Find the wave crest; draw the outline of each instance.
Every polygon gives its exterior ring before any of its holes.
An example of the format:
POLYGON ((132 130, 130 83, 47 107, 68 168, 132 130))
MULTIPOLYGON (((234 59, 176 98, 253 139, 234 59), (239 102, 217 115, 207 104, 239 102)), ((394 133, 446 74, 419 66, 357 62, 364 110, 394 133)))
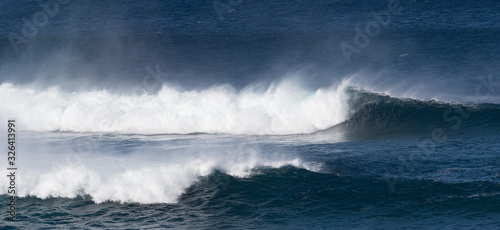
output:
POLYGON ((284 82, 272 86, 262 92, 251 86, 237 92, 231 86, 217 86, 202 90, 183 91, 166 85, 155 95, 118 95, 103 91, 94 91, 75 93, 68 93, 52 88, 38 92, 32 89, 5 83, 0 86, 0 96, 3 100, 3 105, 0 109, 0 118, 16 118, 22 129, 34 131, 110 132, 149 134, 225 133, 234 134, 290 134, 309 133, 328 128, 345 120, 348 110, 347 99, 343 84, 337 87, 322 88, 314 91, 306 90, 297 83, 284 82))

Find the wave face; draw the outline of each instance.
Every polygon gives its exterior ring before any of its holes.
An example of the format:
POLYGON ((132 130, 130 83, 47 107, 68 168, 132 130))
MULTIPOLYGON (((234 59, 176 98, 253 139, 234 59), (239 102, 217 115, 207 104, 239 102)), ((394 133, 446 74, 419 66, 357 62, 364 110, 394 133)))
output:
POLYGON ((224 133, 237 134, 288 134, 309 133, 328 128, 345 120, 348 111, 347 98, 342 86, 318 89, 314 91, 307 90, 292 82, 284 82, 271 86, 262 92, 251 86, 237 92, 231 86, 219 86, 197 91, 182 91, 166 85, 155 95, 118 95, 103 91, 94 91, 75 93, 66 93, 55 88, 39 91, 5 83, 0 86, 0 97, 5 101, 0 109, 0 118, 5 119, 15 117, 20 123, 22 129, 34 131, 110 132, 150 134, 224 133))
POLYGON ((430 100, 432 101, 425 101, 406 98, 397 98, 370 92, 350 87, 348 90, 350 96, 349 103, 351 110, 347 120, 331 129, 346 129, 351 132, 366 135, 374 135, 396 133, 400 134, 428 132, 436 128, 447 130, 488 130, 500 128, 500 106, 496 104, 455 104, 430 100))

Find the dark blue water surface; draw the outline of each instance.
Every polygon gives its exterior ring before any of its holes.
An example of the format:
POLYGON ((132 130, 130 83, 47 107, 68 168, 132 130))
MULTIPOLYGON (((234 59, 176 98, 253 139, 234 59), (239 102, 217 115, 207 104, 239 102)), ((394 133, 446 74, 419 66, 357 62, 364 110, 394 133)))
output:
MULTIPOLYGON (((0 3, 0 119, 15 118, 18 125, 18 190, 16 223, 7 221, 7 207, 3 206, 1 226, 6 229, 122 229, 129 228, 224 229, 500 229, 500 54, 500 3, 496 1, 369 0, 289 1, 218 0, 214 1, 102 1, 8 0, 0 3)), ((5 177, 0 198, 4 204, 9 201, 5 177)))

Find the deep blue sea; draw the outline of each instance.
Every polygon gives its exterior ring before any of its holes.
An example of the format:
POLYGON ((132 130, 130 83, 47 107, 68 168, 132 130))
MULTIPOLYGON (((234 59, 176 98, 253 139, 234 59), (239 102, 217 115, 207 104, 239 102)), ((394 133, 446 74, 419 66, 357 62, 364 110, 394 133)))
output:
POLYGON ((492 0, 336 0, 324 1, 288 0, 265 1, 243 0, 173 1, 91 0, 5 0, 0 3, 0 154, 1 229, 400 229, 500 229, 500 2, 492 0))

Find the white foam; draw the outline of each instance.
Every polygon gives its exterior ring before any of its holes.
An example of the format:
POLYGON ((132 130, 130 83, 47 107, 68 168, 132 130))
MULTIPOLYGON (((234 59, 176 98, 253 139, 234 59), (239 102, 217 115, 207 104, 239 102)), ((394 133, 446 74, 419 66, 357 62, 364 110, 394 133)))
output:
POLYGON ((216 86, 202 90, 183 91, 166 85, 155 95, 117 95, 104 91, 93 91, 74 93, 67 93, 54 88, 38 91, 30 88, 4 83, 0 86, 0 96, 2 103, 0 110, 0 119, 16 118, 22 130, 43 131, 109 132, 151 134, 164 133, 178 133, 182 134, 199 132, 212 133, 247 134, 289 134, 308 133, 328 128, 345 120, 348 112, 347 99, 344 89, 344 84, 310 91, 291 81, 285 81, 279 84, 271 85, 264 93, 251 86, 238 92, 229 86, 216 86))
MULTIPOLYGON (((79 161, 65 162, 64 154, 60 154, 48 152, 25 151, 17 173, 17 183, 18 197, 32 196, 44 199, 51 197, 75 198, 79 195, 89 194, 96 203, 108 201, 147 203, 175 203, 185 190, 194 183, 202 176, 207 176, 216 169, 236 177, 246 177, 252 174, 252 169, 264 166, 276 168, 286 165, 291 165, 312 170, 317 169, 307 167, 309 164, 303 163, 299 158, 276 153, 261 153, 257 148, 222 148, 216 149, 205 149, 187 153, 182 151, 147 155, 142 151, 127 155, 108 155, 98 152, 88 154, 79 161), (156 159, 164 154, 169 155, 161 160, 156 159)), ((8 179, 4 176, 0 185, 0 189, 4 195, 7 190, 8 179)), ((0 173, 5 176, 8 172, 2 167, 0 173)))

